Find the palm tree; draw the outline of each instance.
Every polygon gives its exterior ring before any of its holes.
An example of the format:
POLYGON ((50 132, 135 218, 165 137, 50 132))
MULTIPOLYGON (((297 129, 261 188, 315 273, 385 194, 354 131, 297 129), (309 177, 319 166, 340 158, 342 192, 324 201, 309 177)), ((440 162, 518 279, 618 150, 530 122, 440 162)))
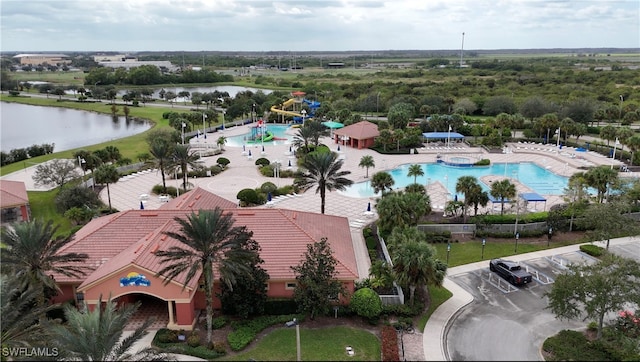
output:
POLYGON ((425 242, 415 240, 411 240, 402 243, 394 248, 395 251, 392 258, 393 270, 400 285, 409 287, 410 293, 409 304, 413 304, 415 291, 419 287, 424 289, 426 298, 428 298, 428 292, 425 287, 430 284, 432 285, 441 286, 446 273, 447 265, 436 258, 436 251, 432 246, 425 242))
POLYGON ((231 213, 223 213, 222 209, 217 207, 213 210, 201 210, 197 213, 191 213, 185 220, 176 216, 175 220, 180 226, 180 232, 165 232, 166 235, 179 241, 182 245, 171 247, 167 250, 156 251, 156 256, 162 258, 160 264, 168 264, 158 272, 156 276, 163 276, 166 284, 185 273, 183 288, 187 286, 194 277, 199 277, 202 272, 205 289, 207 320, 207 343, 212 341, 213 292, 214 274, 213 265, 219 271, 221 279, 231 288, 235 283, 236 275, 249 273, 251 269, 251 263, 257 260, 256 251, 244 246, 250 244, 253 233, 247 230, 245 226, 234 226, 234 220, 231 213))
POLYGON ((298 131, 294 137, 293 144, 296 148, 303 149, 305 153, 309 151, 309 146, 313 139, 314 135, 312 127, 307 127, 303 126, 298 129, 298 131))
POLYGON ((371 155, 363 155, 361 159, 359 165, 359 167, 363 167, 366 168, 366 174, 365 178, 368 178, 368 169, 376 166, 373 158, 371 155))
POLYGON ((65 360, 96 361, 168 361, 168 357, 163 353, 159 353, 154 347, 148 347, 141 350, 136 350, 134 345, 149 332, 146 331, 154 320, 148 319, 130 335, 122 339, 123 332, 129 320, 140 306, 139 302, 135 304, 128 304, 120 306, 109 298, 104 305, 100 296, 98 306, 91 311, 86 308, 78 309, 70 305, 65 305, 64 311, 67 321, 65 325, 51 325, 50 332, 52 341, 58 348, 65 360))
POLYGON ((220 149, 224 151, 224 146, 227 142, 227 138, 223 136, 220 136, 217 140, 216 144, 220 147, 220 149))
POLYGON ((395 182, 392 177, 389 173, 384 171, 380 171, 372 175, 371 186, 374 190, 375 193, 381 192, 383 197, 386 190, 391 191, 393 186, 395 182))
POLYGON ((310 128, 311 139, 312 143, 316 146, 320 145, 319 144, 319 139, 325 136, 329 136, 329 129, 320 122, 314 120, 310 121, 306 121, 303 127, 310 128))
POLYGON ((32 221, 23 223, 16 223, 9 227, 1 229, 1 240, 6 246, 2 251, 2 261, 0 265, 4 274, 13 274, 22 279, 24 283, 31 285, 41 293, 38 300, 38 305, 44 305, 44 289, 59 290, 58 286, 50 276, 52 272, 75 278, 83 276, 90 268, 83 264, 88 257, 85 253, 61 253, 60 251, 70 242, 70 238, 52 238, 57 230, 52 221, 43 224, 38 218, 32 221))
POLYGON ((455 190, 459 193, 462 193, 464 196, 463 211, 462 209, 463 218, 463 222, 466 222, 467 210, 467 206, 470 205, 469 199, 468 197, 476 188, 480 187, 478 183, 477 178, 473 176, 461 176, 457 181, 455 190))
POLYGON ((505 199, 510 199, 516 196, 516 186, 507 179, 499 181, 492 183, 490 194, 496 199, 500 199, 501 203, 501 215, 505 214, 504 213, 504 203, 505 199))
POLYGON ((414 184, 417 183, 417 177, 420 176, 424 176, 424 172, 422 168, 419 164, 412 164, 411 166, 410 164, 408 171, 408 175, 409 177, 413 176, 414 178, 414 184))
POLYGON ((640 135, 636 135, 629 137, 626 144, 627 146, 630 150, 632 154, 631 155, 631 161, 630 165, 633 165, 635 154, 639 149, 640 151, 640 135))
POLYGON ((572 232, 576 212, 586 206, 586 197, 588 196, 587 185, 584 172, 579 172, 572 175, 569 179, 568 184, 564 192, 564 199, 568 204, 571 214, 569 227, 569 231, 572 232))
POLYGON ((482 188, 478 183, 477 187, 470 189, 468 194, 465 194, 465 202, 469 205, 473 205, 474 209, 474 216, 477 216, 479 205, 484 207, 488 204, 489 200, 489 196, 487 192, 482 190, 482 188))
POLYGON ((194 168, 198 166, 199 155, 192 150, 191 150, 189 145, 184 145, 178 144, 174 146, 172 158, 171 162, 169 166, 171 168, 179 169, 181 171, 183 178, 183 188, 186 192, 187 188, 188 169, 189 167, 194 168))
POLYGON ((618 180, 618 172, 605 165, 589 169, 584 175, 586 181, 588 186, 595 188, 597 191, 597 202, 602 203, 606 194, 608 190, 611 186, 616 184, 618 180))
POLYGON ((306 155, 301 167, 306 171, 294 182, 303 192, 317 185, 316 193, 320 193, 321 201, 321 213, 325 214, 325 205, 326 191, 345 190, 347 186, 353 185, 353 181, 343 177, 351 173, 350 171, 341 171, 343 164, 343 160, 337 160, 337 154, 333 152, 313 152, 306 155))
POLYGON ((37 320, 48 311, 54 308, 54 305, 44 306, 33 306, 33 301, 38 299, 42 291, 37 289, 30 285, 25 286, 22 280, 14 274, 0 274, 0 287, 1 291, 0 300, 1 304, 0 315, 2 315, 1 336, 3 347, 24 347, 30 345, 37 340, 42 337, 41 330, 41 325, 37 320))
POLYGON ((155 159, 154 165, 160 170, 162 177, 162 183, 164 191, 166 192, 165 170, 168 165, 170 165, 174 147, 171 142, 167 139, 160 138, 153 140, 150 144, 150 153, 155 159))
POLYGON ((120 175, 116 168, 111 164, 102 164, 95 170, 94 177, 96 182, 102 184, 106 184, 107 191, 108 195, 108 199, 109 209, 112 209, 110 194, 109 184, 114 183, 118 181, 120 177, 120 175))

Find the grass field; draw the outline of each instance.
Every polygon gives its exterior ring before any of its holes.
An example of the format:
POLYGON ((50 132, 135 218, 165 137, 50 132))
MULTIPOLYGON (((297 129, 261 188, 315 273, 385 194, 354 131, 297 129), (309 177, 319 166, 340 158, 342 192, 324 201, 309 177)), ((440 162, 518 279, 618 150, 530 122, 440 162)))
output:
POLYGON ((445 288, 441 287, 430 286, 428 287, 431 300, 430 302, 430 306, 426 312, 421 315, 418 321, 417 329, 423 332, 426 324, 430 317, 437 308, 443 303, 447 300, 452 297, 452 293, 445 288))
POLYGON ((32 219, 38 219, 46 222, 50 220, 53 221, 53 224, 59 226, 55 236, 63 235, 67 235, 71 229, 72 226, 70 221, 57 211, 54 201, 55 197, 58 193, 58 189, 57 188, 50 191, 27 191, 30 205, 32 219))
MULTIPOLYGON (((300 326, 301 360, 312 361, 344 361, 348 360, 365 361, 379 361, 381 356, 380 343, 376 336, 366 331, 347 327, 333 327, 318 329, 307 329, 300 326), (355 352, 355 356, 347 356, 345 346, 351 346, 355 352)), ((232 356, 220 358, 221 361, 245 361, 249 360, 272 361, 296 361, 296 341, 295 328, 282 328, 275 330, 257 342, 255 346, 248 351, 232 356)))
POLYGON ((11 75, 12 79, 20 82, 31 81, 43 81, 58 84, 71 85, 75 85, 79 86, 84 84, 84 80, 85 74, 82 72, 54 72, 45 71, 41 72, 12 72, 11 75))

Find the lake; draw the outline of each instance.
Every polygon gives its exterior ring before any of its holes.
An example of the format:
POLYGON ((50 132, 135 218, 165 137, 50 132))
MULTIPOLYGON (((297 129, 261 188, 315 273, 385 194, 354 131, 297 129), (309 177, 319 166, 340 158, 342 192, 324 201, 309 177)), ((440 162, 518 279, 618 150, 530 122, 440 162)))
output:
POLYGON ((125 120, 124 116, 120 116, 117 121, 113 121, 111 115, 54 107, 46 107, 0 102, 0 150, 7 152, 12 149, 29 147, 34 144, 48 144, 55 143, 54 152, 62 151, 87 146, 131 136, 146 131, 151 127, 151 123, 144 121, 125 120))

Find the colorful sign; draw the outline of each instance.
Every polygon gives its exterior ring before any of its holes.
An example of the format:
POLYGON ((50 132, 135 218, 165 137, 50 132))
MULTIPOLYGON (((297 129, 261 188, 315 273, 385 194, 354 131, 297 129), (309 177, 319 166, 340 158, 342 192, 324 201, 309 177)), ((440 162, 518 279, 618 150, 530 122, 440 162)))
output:
POLYGON ((143 286, 147 287, 151 284, 149 280, 143 275, 136 272, 131 272, 125 277, 120 278, 120 285, 121 287, 132 286, 143 286))

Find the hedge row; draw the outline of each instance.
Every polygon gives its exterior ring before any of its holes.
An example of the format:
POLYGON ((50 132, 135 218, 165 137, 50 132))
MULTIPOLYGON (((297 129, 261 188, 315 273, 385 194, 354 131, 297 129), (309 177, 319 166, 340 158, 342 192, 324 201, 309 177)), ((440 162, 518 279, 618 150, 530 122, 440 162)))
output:
POLYGON ((589 255, 596 257, 602 256, 604 254, 605 250, 604 248, 591 244, 586 244, 584 245, 580 245, 580 251, 581 251, 589 255))
POLYGON ((301 316, 297 315, 282 315, 278 316, 263 316, 250 320, 234 321, 230 324, 234 330, 226 336, 232 350, 237 351, 244 349, 247 345, 253 341, 258 333, 267 328, 273 325, 286 323, 294 318, 301 320, 301 316))
POLYGON ((381 333, 381 338, 382 360, 385 361, 400 361, 399 352, 397 338, 397 334, 395 330, 392 326, 383 326, 381 333))

